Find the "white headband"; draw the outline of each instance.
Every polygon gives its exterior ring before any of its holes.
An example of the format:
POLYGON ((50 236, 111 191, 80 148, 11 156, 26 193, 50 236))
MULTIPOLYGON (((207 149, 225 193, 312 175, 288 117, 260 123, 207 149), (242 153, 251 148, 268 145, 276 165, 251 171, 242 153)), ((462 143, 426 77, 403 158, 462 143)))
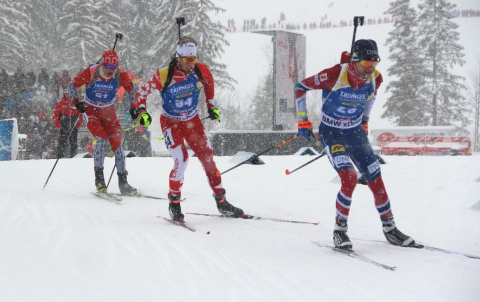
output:
POLYGON ((197 52, 196 45, 192 43, 185 43, 181 45, 177 45, 176 50, 177 54, 177 58, 179 56, 183 57, 194 56, 196 57, 197 56, 197 52))

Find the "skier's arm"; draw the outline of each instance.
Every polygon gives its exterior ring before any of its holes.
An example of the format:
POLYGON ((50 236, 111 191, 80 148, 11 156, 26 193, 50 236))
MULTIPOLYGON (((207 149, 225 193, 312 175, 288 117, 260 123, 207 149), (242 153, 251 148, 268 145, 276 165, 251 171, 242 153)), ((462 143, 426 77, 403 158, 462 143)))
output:
POLYGON ((375 82, 375 90, 374 94, 370 100, 365 104, 362 120, 362 124, 368 123, 368 120, 375 101, 378 89, 383 81, 383 78, 380 72, 376 71, 375 70, 376 75, 375 82))
POLYGON ((67 85, 68 90, 71 98, 74 103, 78 101, 78 94, 77 89, 84 85, 89 83, 90 82, 92 78, 92 74, 91 67, 88 67, 76 76, 67 85))
POLYGON ((375 72, 375 77, 376 75, 375 82, 375 90, 374 94, 369 101, 365 105, 361 123, 364 130, 368 133, 369 127, 368 128, 369 117, 372 109, 375 102, 378 89, 383 81, 383 78, 380 72, 376 71, 375 72))
POLYGON ((120 68, 121 84, 124 88, 127 93, 131 93, 133 90, 134 86, 131 80, 131 77, 128 72, 127 72, 120 68))
POLYGON ((159 90, 162 89, 162 85, 160 81, 158 70, 148 81, 141 85, 136 94, 136 104, 139 109, 139 111, 142 110, 146 110, 146 103, 148 95, 155 90, 159 90))
POLYGON ((72 83, 74 88, 77 89, 83 85, 87 84, 91 81, 92 77, 91 68, 89 67, 87 68, 81 72, 76 76, 74 78, 71 82, 72 83))
POLYGON ((336 65, 336 66, 321 71, 313 76, 307 78, 301 81, 296 84, 294 92, 297 112, 297 116, 299 120, 307 120, 308 118, 307 114, 306 97, 306 92, 311 90, 315 90, 322 89, 331 90, 335 84, 337 80, 341 70, 341 65, 336 65))
POLYGON ((206 65, 201 63, 197 63, 197 65, 201 73, 203 78, 204 91, 206 98, 205 102, 206 100, 207 108, 209 109, 214 106, 215 106, 214 96, 215 92, 214 87, 214 80, 213 76, 210 71, 206 65))

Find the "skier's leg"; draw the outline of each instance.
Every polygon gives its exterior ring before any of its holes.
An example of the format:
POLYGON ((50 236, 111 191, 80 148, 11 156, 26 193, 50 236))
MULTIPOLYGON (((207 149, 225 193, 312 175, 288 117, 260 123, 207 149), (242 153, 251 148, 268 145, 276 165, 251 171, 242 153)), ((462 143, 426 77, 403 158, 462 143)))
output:
POLYGON ((92 135, 93 135, 96 142, 93 155, 94 160, 95 182, 95 186, 98 192, 106 192, 107 188, 105 182, 103 170, 104 166, 105 150, 107 141, 103 140, 107 137, 99 115, 99 108, 91 106, 87 108, 84 116, 87 124, 87 127, 92 135))
POLYGON ((386 218, 392 216, 390 201, 381 176, 380 164, 377 157, 374 153, 368 140, 366 132, 359 126, 354 129, 350 138, 351 143, 348 145, 347 151, 350 157, 367 181, 369 187, 373 194, 376 208, 381 218, 386 218))
POLYGON ((160 121, 166 147, 173 159, 174 164, 169 177, 169 197, 173 196, 177 197, 181 195, 181 190, 184 180, 184 174, 187 167, 189 158, 187 150, 184 143, 183 133, 181 127, 182 122, 172 120, 161 115, 160 121))
POLYGON ((200 118, 197 116, 187 123, 185 126, 185 139, 202 164, 210 186, 215 195, 220 195, 225 194, 225 190, 223 187, 221 177, 213 158, 213 149, 210 141, 201 122, 200 118))
POLYGON ((377 157, 374 153, 369 142, 366 134, 360 126, 352 134, 353 139, 352 140, 353 143, 349 146, 348 151, 352 160, 368 182, 368 186, 374 195, 375 205, 381 219, 384 234, 388 242, 394 245, 403 246, 411 246, 415 245, 415 241, 410 237, 400 232, 396 226, 391 208, 390 202, 381 174, 380 164, 377 157))
POLYGON ((244 214, 243 210, 234 206, 227 201, 220 174, 213 159, 213 149, 210 141, 198 115, 185 124, 184 132, 185 134, 185 139, 202 164, 210 186, 213 192, 218 211, 223 215, 238 218, 244 214))
POLYGON ((349 238, 347 233, 348 229, 347 221, 348 219, 353 192, 356 186, 356 172, 350 159, 346 152, 346 143, 342 138, 341 140, 342 135, 338 135, 337 130, 322 125, 320 128, 321 137, 321 141, 323 145, 330 162, 339 175, 341 182, 341 187, 336 199, 336 215, 333 236, 333 240, 336 247, 341 249, 350 250, 352 249, 352 243, 349 238))

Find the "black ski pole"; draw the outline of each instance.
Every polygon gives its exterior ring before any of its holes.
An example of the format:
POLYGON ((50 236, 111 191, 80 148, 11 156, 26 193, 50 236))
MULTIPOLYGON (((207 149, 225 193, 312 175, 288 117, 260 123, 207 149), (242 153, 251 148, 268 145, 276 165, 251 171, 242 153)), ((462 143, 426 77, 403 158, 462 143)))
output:
POLYGON ((287 168, 285 172, 287 176, 294 172, 300 169, 322 157, 325 155, 326 155, 326 153, 325 149, 320 153, 321 154, 308 162, 297 168, 291 171, 290 172, 287 168))
POLYGON ((122 40, 123 36, 123 34, 121 33, 116 33, 116 37, 112 50, 115 50, 116 45, 117 41, 118 40, 122 40))
MULTIPOLYGON (((113 46, 112 50, 115 50, 116 45, 118 40, 122 40, 123 36, 123 34, 121 33, 116 33, 115 41, 113 46)), ((97 62, 96 64, 100 64, 101 60, 101 57, 97 62)))
POLYGON ((177 19, 176 17, 176 22, 178 26, 178 34, 180 40, 181 37, 181 31, 180 29, 181 25, 185 25, 185 18, 183 17, 178 17, 177 19))
POLYGON ((355 41, 356 36, 356 32, 358 25, 363 26, 364 22, 364 16, 355 16, 354 19, 354 30, 351 47, 350 58, 350 62, 351 62, 353 54, 353 45, 355 41))
POLYGON ((232 170, 247 162, 251 159, 255 157, 257 157, 275 148, 277 148, 286 144, 290 142, 295 139, 298 135, 297 134, 293 136, 289 138, 288 138, 281 142, 257 154, 255 154, 250 157, 246 160, 227 170, 221 173, 220 175, 227 173, 227 172, 232 170))
MULTIPOLYGON (((69 140, 70 137, 73 132, 74 129, 80 118, 80 114, 73 125, 72 129, 66 139, 64 144, 66 145, 69 140)), ((61 157, 58 157, 47 179, 45 184, 44 185, 43 189, 45 188, 56 166, 60 158, 61 157)))

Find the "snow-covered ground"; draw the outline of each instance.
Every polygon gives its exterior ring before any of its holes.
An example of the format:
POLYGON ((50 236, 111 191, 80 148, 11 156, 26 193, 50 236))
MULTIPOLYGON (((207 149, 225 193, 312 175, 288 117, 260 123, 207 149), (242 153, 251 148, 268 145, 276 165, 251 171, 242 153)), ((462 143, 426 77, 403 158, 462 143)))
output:
MULTIPOLYGON (((320 222, 319 226, 277 222, 218 218, 186 215, 186 221, 198 230, 194 233, 156 218, 169 215, 167 201, 124 197, 121 206, 90 195, 94 188, 93 159, 60 159, 46 188, 42 189, 55 161, 49 160, 0 162, 0 267, 0 301, 333 301, 477 301, 480 294, 480 260, 432 251, 401 248, 385 244, 353 240, 355 250, 379 262, 397 267, 396 271, 391 271, 312 245, 311 240, 331 244, 335 209, 335 198, 340 186, 327 159, 323 158, 286 177, 285 169, 292 170, 313 158, 308 156, 260 156, 266 165, 243 165, 223 175, 223 180, 229 201, 252 215, 292 220, 320 222)), ((469 209, 480 200, 480 159, 477 155, 466 157, 384 157, 388 163, 381 167, 397 224, 401 231, 414 237, 418 243, 460 252, 480 255, 480 212, 469 209)), ((128 158, 127 163, 130 183, 146 194, 166 197, 168 176, 172 165, 171 158, 128 158)), ((380 223, 372 195, 366 186, 358 185, 354 194, 349 224, 349 237, 384 240, 380 223)), ((184 184, 182 208, 184 212, 218 213, 198 159, 191 158, 184 184)), ((215 157, 219 170, 224 171, 233 166, 230 157, 215 157)), ((105 166, 108 176, 113 166, 113 159, 107 158, 105 166)), ((109 188, 111 192, 119 192, 115 175, 109 188)))

